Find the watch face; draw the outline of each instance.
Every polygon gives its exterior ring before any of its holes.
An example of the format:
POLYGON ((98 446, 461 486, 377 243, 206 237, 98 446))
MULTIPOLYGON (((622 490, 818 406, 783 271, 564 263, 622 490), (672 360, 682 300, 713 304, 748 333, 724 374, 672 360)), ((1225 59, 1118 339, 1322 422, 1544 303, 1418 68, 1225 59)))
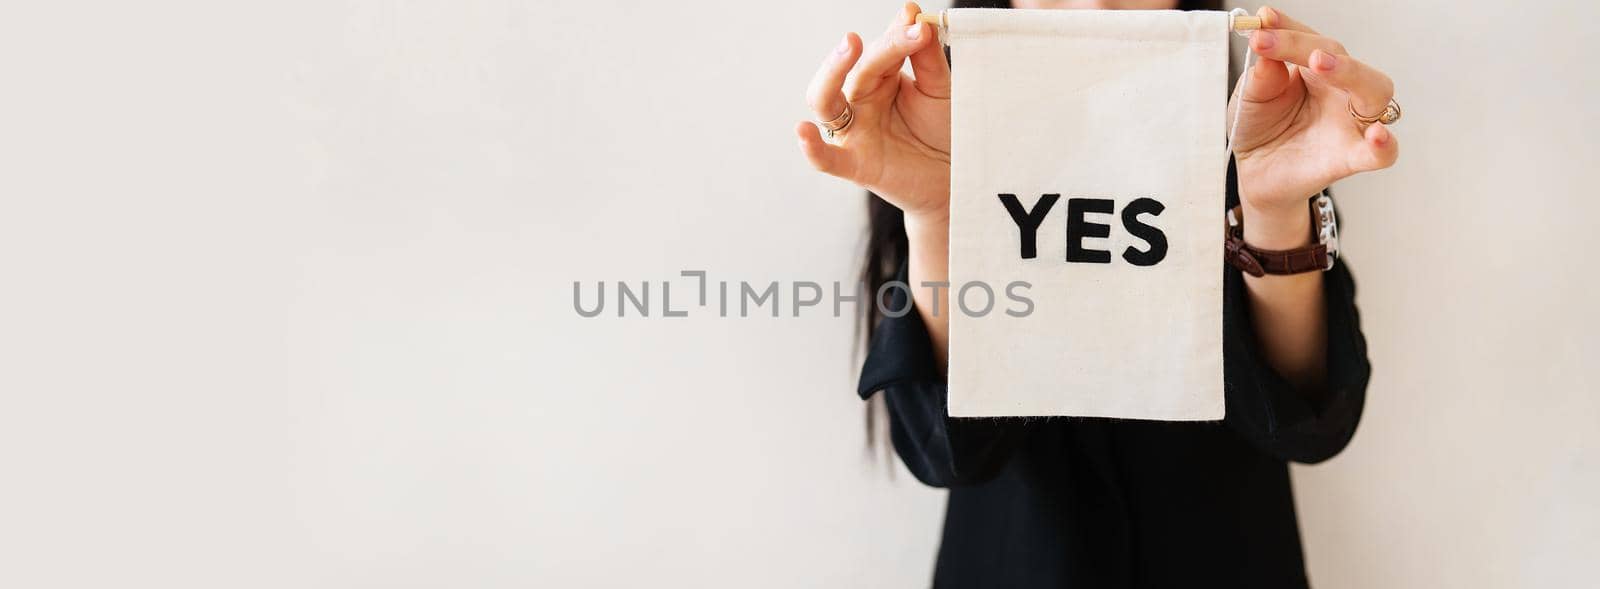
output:
POLYGON ((1330 270, 1339 252, 1339 239, 1337 221, 1331 197, 1324 193, 1316 197, 1313 202, 1313 212, 1318 230, 1318 241, 1325 246, 1328 254, 1328 266, 1330 270))

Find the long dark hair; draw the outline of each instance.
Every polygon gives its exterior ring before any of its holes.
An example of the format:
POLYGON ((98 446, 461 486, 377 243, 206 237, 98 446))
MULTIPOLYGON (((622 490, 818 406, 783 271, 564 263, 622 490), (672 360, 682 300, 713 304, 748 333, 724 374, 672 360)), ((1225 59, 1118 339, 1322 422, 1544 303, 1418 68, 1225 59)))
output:
MULTIPOLYGON (((861 267, 860 282, 866 285, 869 293, 877 293, 882 285, 895 278, 901 266, 905 264, 908 254, 908 244, 902 211, 869 191, 866 198, 868 227, 865 252, 861 267)), ((869 448, 875 445, 878 438, 877 425, 881 419, 883 395, 876 395, 868 402, 866 414, 866 431, 869 448)), ((864 332, 867 341, 871 340, 882 317, 877 304, 860 305, 858 332, 864 332)), ((955 0, 953 8, 1010 8, 1010 0, 955 0)), ((1221 0, 1180 0, 1178 10, 1221 10, 1221 0)))

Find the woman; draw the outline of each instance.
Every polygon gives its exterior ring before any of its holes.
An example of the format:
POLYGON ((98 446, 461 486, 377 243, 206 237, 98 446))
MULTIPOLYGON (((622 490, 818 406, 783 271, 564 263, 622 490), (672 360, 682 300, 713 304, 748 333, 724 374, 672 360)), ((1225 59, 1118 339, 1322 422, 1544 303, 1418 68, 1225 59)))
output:
MULTIPOLYGON (((910 470, 926 484, 951 488, 934 585, 956 587, 1302 587, 1307 586, 1286 461, 1313 463, 1327 459, 1345 447, 1359 421, 1369 370, 1349 272, 1342 262, 1330 270, 1256 276, 1225 269, 1225 335, 1227 418, 1221 424, 1093 419, 973 420, 948 418, 943 377, 948 338, 948 297, 933 299, 931 289, 913 288, 914 313, 878 321, 875 305, 866 305, 871 343, 859 390, 864 399, 883 392, 895 448, 910 470)), ((919 6, 907 4, 870 48, 850 33, 823 63, 807 91, 815 120, 797 125, 801 149, 816 169, 857 183, 874 193, 865 275, 872 288, 898 276, 913 285, 947 281, 950 124, 949 67, 932 27, 916 23, 919 6), (823 140, 817 125, 837 126, 848 102, 853 114, 831 143, 823 140), (913 75, 900 73, 907 60, 913 75)), ((1271 8, 1260 9, 1263 26, 1249 42, 1261 59, 1229 104, 1243 103, 1227 205, 1243 207, 1243 242, 1264 250, 1296 250, 1313 242, 1307 199, 1343 177, 1393 165, 1399 145, 1385 124, 1361 113, 1384 113, 1393 96, 1392 82, 1381 71, 1350 56, 1340 43, 1271 8)), ((1128 0, 1104 2, 1019 2, 1016 7, 1217 8, 1217 3, 1128 0)))

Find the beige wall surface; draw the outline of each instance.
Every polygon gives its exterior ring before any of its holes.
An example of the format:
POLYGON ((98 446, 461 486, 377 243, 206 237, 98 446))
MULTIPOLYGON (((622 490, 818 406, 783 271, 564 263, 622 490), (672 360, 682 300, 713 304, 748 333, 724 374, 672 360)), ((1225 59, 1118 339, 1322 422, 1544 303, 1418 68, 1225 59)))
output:
MULTIPOLYGON (((711 281, 850 281, 863 224, 860 190, 810 171, 791 135, 809 73, 846 29, 875 35, 897 3, 288 2, 245 4, 160 0, 142 3, 6 3, 0 19, 0 455, 0 587, 550 587, 617 586, 904 587, 927 583, 937 542, 944 496, 866 454, 847 319, 804 317, 581 318, 572 308, 572 282, 629 281, 673 282, 674 307, 693 300, 696 283, 678 272, 704 269, 711 281)), ((1596 246, 1600 74, 1588 43, 1600 20, 1594 3, 1286 2, 1283 7, 1394 76, 1406 110, 1399 167, 1336 185, 1375 370, 1362 429, 1342 456, 1294 472, 1312 579, 1321 587, 1462 587, 1585 586, 1600 539, 1600 403, 1591 370, 1600 353, 1596 273, 1584 263, 1596 246)))
POLYGON ((1593 374, 1600 352, 1600 276, 1583 268, 1584 253, 1600 245, 1593 220, 1600 218, 1600 100, 1600 73, 1588 42, 1600 29, 1600 6, 1590 2, 1296 2, 1281 6, 1344 43, 1354 56, 1384 68, 1395 80, 1406 118, 1395 128, 1403 146, 1400 163, 1390 171, 1349 179, 1336 186, 1374 370, 1363 424, 1348 450, 1327 464, 1296 469, 1294 476, 1312 579, 1323 587, 1577 587, 1593 583, 1588 567, 1600 550, 1600 383, 1593 374))

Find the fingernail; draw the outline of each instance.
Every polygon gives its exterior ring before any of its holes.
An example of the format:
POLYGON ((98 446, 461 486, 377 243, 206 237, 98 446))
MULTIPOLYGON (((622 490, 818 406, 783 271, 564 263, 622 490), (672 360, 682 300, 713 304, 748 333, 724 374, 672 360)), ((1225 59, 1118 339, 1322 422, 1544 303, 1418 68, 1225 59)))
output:
POLYGON ((910 40, 920 40, 922 33, 922 27, 921 23, 917 23, 908 27, 905 32, 906 38, 910 40))
POLYGON ((833 52, 837 55, 842 55, 847 53, 850 47, 848 34, 840 40, 840 42, 833 52))
POLYGON ((1337 65, 1337 58, 1332 54, 1318 50, 1319 60, 1316 68, 1323 71, 1332 71, 1337 65))
POLYGON ((1256 42, 1257 48, 1262 51, 1269 50, 1275 45, 1276 38, 1274 32, 1266 30, 1258 30, 1254 35, 1256 42))

